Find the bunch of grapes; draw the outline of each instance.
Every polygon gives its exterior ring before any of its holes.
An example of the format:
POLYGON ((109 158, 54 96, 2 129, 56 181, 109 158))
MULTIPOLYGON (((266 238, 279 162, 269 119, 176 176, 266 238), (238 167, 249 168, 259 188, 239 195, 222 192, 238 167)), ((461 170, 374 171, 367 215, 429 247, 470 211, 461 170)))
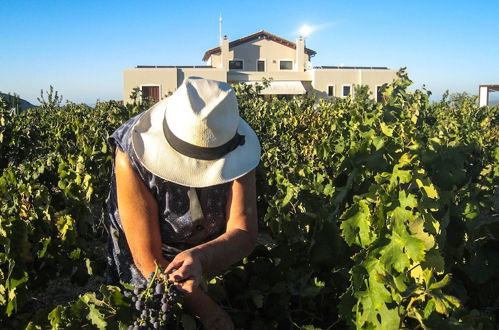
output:
POLYGON ((138 314, 133 324, 128 327, 129 330, 150 329, 161 329, 174 327, 178 322, 182 304, 182 295, 175 286, 167 281, 166 277, 158 277, 157 273, 152 273, 147 285, 142 287, 136 287, 133 291, 129 291, 127 295, 131 296, 132 304, 138 314))

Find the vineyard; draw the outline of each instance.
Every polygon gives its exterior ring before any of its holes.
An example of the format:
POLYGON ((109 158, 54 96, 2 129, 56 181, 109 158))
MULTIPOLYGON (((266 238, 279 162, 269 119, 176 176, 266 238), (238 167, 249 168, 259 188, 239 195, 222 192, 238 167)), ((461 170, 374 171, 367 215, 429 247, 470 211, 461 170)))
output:
MULTIPOLYGON (((202 286, 229 313, 238 329, 497 329, 499 315, 499 107, 477 107, 474 97, 449 98, 446 94, 440 102, 430 103, 427 90, 408 91, 411 81, 402 69, 393 84, 383 86, 383 101, 370 101, 366 87, 356 88, 355 99, 314 99, 311 95, 289 99, 259 96, 259 86, 236 85, 241 115, 256 131, 262 144, 262 159, 257 171, 259 226, 258 244, 252 254, 223 273, 205 280, 202 286)), ((10 111, 10 105, 0 100, 0 329, 128 329, 139 316, 130 285, 110 286, 105 282, 106 230, 104 215, 112 158, 106 141, 109 135, 130 117, 147 109, 151 105, 136 98, 134 103, 125 106, 114 102, 97 103, 95 107, 50 102, 16 115, 10 111)), ((188 329, 201 328, 197 321, 179 308, 175 313, 177 327, 188 329)))

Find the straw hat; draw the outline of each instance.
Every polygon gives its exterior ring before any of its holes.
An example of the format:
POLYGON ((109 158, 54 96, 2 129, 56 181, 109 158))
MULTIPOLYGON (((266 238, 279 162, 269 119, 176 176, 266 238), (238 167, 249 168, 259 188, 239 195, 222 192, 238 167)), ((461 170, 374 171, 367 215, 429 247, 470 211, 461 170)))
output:
POLYGON ((239 115, 237 100, 233 89, 226 83, 198 78, 189 78, 169 97, 159 102, 143 114, 132 129, 132 144, 138 159, 146 169, 165 180, 189 187, 206 187, 231 181, 246 174, 258 165, 260 157, 260 144, 254 131, 239 115))

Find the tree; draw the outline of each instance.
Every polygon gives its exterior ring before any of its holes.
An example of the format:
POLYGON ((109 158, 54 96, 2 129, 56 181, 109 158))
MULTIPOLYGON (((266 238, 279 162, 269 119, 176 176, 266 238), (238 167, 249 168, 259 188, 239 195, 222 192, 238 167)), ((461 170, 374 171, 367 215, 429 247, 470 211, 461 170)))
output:
POLYGON ((54 92, 53 86, 51 85, 50 84, 49 90, 45 91, 47 95, 47 99, 46 100, 44 94, 43 90, 41 90, 40 95, 41 96, 37 98, 38 102, 40 102, 40 106, 43 108, 59 108, 62 102, 63 96, 59 95, 57 91, 54 92))

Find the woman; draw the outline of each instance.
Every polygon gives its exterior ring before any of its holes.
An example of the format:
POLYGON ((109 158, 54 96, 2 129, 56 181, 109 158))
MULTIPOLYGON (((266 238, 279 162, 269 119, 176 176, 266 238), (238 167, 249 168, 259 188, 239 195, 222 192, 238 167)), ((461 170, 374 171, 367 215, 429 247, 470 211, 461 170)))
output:
POLYGON ((110 281, 115 282, 122 281, 141 286, 157 265, 162 266, 171 281, 175 281, 186 294, 185 305, 209 329, 231 329, 233 325, 227 314, 198 287, 202 275, 217 272, 226 268, 250 253, 254 247, 257 231, 256 199, 254 170, 260 159, 260 147, 257 136, 245 121, 240 118, 235 93, 228 84, 199 78, 190 78, 185 81, 174 94, 142 113, 129 120, 111 135, 110 142, 115 152, 111 189, 108 205, 109 225, 109 246, 108 265, 110 281))

